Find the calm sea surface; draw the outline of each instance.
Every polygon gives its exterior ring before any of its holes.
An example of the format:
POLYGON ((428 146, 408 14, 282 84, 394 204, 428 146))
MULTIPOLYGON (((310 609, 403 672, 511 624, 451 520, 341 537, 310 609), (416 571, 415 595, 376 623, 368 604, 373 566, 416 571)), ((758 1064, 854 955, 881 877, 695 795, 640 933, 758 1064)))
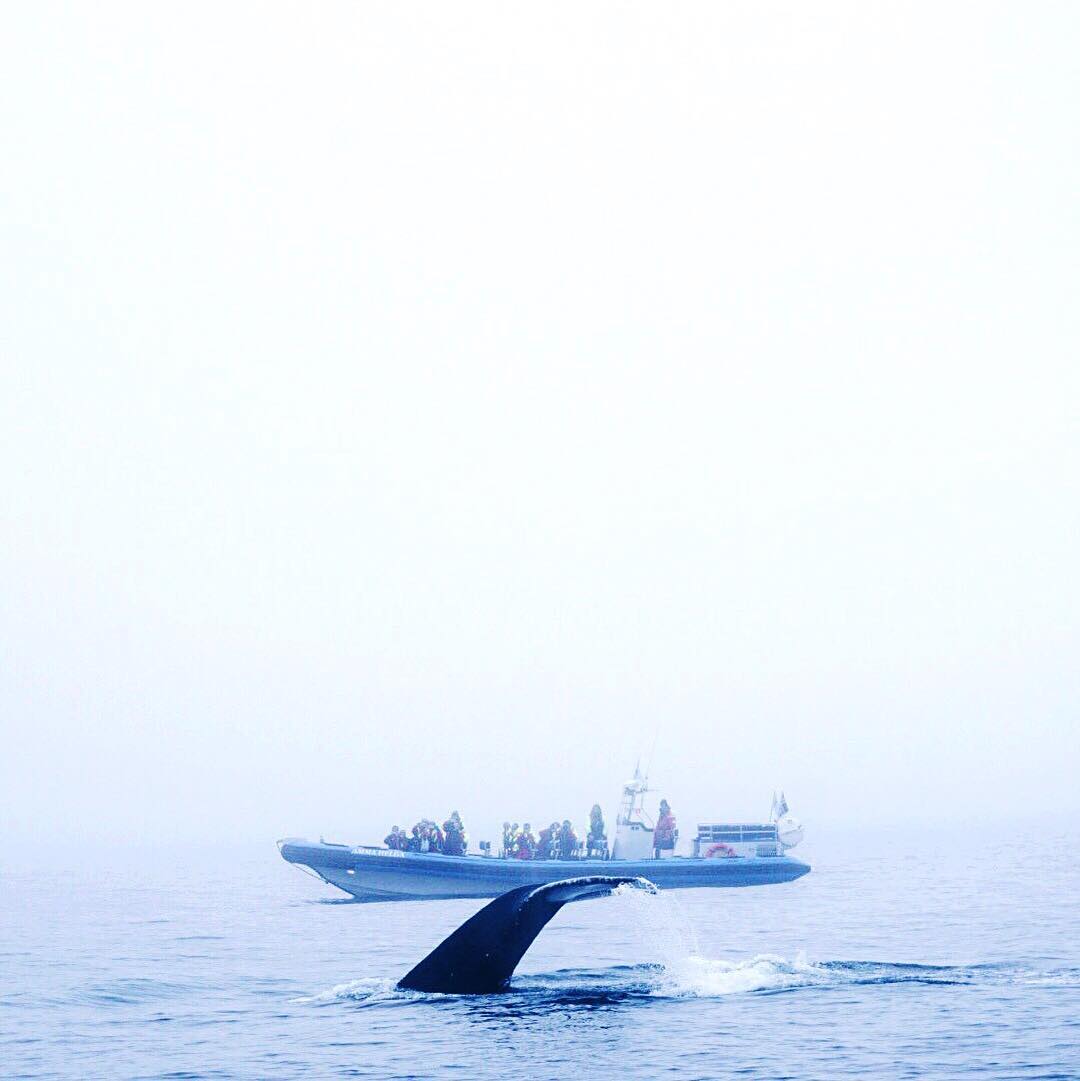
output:
POLYGON ((159 853, 149 862, 111 853, 65 866, 61 851, 47 868, 18 865, 0 872, 0 1074, 5 1077, 168 1078, 414 1077, 933 1078, 1080 1078, 1080 838, 1033 834, 1001 838, 894 834, 874 841, 817 837, 800 849, 815 870, 797 883, 759 888, 622 896, 565 907, 526 955, 510 994, 467 999, 396 992, 393 983, 483 902, 354 904, 281 861, 273 845, 226 859, 221 853, 159 853))

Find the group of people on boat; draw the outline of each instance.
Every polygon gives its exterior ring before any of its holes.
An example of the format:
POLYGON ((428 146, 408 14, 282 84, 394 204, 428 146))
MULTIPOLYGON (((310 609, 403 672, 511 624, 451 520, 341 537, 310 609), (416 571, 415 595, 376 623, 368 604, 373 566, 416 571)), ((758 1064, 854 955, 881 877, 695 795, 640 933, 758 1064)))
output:
POLYGON ((455 809, 441 827, 433 820, 423 818, 412 827, 410 834, 395 825, 384 840, 388 848, 398 851, 434 853, 455 856, 465 856, 468 845, 468 840, 459 812, 455 809))
MULTIPOLYGON (((601 808, 595 803, 589 815, 589 829, 584 842, 579 839, 569 819, 554 821, 534 835, 531 824, 527 822, 522 826, 508 821, 503 823, 501 855, 505 858, 528 860, 569 860, 583 858, 608 859, 610 855, 601 808)), ((440 826, 433 820, 422 818, 407 832, 395 825, 383 841, 392 851, 434 853, 452 856, 465 856, 468 846, 468 839, 459 813, 455 810, 440 826)), ((654 830, 653 842, 656 859, 673 856, 678 834, 675 817, 666 799, 660 802, 660 814, 654 830)))
POLYGON ((501 855, 505 858, 528 860, 534 859, 543 860, 553 859, 570 860, 580 857, 608 859, 608 849, 602 813, 599 805, 595 803, 590 814, 590 827, 584 844, 578 837, 569 819, 564 819, 562 823, 554 821, 534 835, 530 823, 526 822, 522 827, 508 821, 503 823, 501 855))

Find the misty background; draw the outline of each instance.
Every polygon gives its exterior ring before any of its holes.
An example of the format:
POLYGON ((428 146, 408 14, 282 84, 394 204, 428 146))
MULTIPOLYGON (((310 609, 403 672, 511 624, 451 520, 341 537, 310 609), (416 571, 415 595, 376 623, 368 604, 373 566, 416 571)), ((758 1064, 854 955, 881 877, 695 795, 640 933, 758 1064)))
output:
POLYGON ((639 755, 689 837, 696 820, 763 817, 778 785, 813 837, 830 828, 960 820, 982 826, 1077 814, 1080 755, 1080 316, 1080 11, 1072 4, 409 4, 301 5, 20 5, 0 15, 0 830, 6 846, 270 841, 291 834, 360 842, 458 807, 473 839, 496 839, 501 820, 584 819, 596 799, 610 816, 639 755))

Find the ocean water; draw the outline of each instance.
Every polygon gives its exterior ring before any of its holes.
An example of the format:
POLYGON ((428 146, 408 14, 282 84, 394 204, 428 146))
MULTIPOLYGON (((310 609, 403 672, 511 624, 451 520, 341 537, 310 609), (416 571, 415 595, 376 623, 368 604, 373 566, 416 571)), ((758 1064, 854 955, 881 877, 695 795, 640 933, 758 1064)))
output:
POLYGON ((340 1077, 395 1078, 1080 1078, 1080 911, 1077 836, 1044 836, 1034 830, 1012 836, 897 833, 868 837, 814 837, 800 849, 815 870, 797 883, 749 889, 671 892, 655 897, 636 892, 565 907, 527 953, 509 994, 470 998, 397 992, 393 983, 483 902, 357 904, 282 862, 272 843, 252 851, 63 853, 17 862, 0 872, 0 1076, 11 1078, 247 1078, 340 1077))

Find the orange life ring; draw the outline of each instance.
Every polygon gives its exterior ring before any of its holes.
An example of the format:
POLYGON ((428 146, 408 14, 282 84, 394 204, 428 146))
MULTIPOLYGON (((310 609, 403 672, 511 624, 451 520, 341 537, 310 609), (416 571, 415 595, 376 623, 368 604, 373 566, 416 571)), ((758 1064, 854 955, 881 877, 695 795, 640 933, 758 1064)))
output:
POLYGON ((728 858, 736 857, 736 851, 730 846, 723 843, 717 843, 710 846, 705 853, 705 858, 723 857, 728 858))

